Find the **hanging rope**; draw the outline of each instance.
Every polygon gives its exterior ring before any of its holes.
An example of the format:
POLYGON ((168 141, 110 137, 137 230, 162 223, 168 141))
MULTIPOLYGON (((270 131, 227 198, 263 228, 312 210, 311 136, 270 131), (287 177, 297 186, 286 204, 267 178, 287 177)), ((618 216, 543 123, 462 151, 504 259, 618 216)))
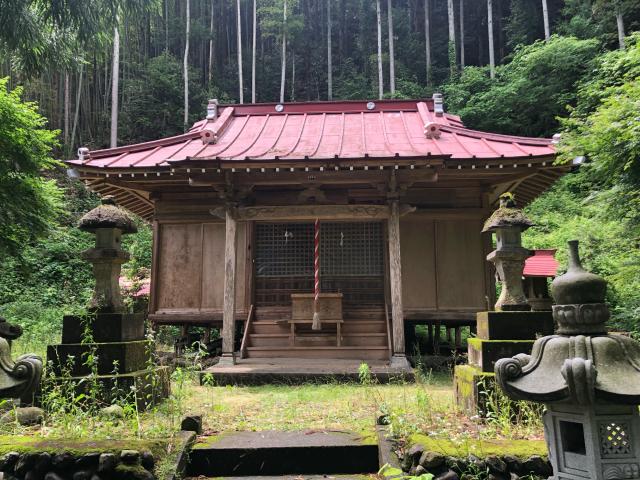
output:
POLYGON ((319 312, 320 279, 319 246, 320 248, 320 226, 319 219, 316 218, 314 228, 314 310, 312 326, 312 330, 321 330, 321 324, 319 312))

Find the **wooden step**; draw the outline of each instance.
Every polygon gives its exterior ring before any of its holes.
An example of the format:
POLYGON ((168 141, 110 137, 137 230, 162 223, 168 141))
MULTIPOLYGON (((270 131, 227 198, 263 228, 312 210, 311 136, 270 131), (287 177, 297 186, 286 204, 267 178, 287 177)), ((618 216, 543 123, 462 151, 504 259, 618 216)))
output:
POLYGON ((250 358, 272 358, 276 357, 289 358, 324 358, 329 359, 334 358, 349 359, 372 360, 376 359, 381 360, 387 360, 390 356, 390 352, 387 346, 358 347, 348 346, 341 347, 315 346, 292 347, 288 346, 283 348, 271 347, 247 347, 247 356, 250 358))
POLYGON ((384 321, 368 321, 370 320, 354 321, 350 320, 346 321, 342 324, 342 329, 343 333, 386 333, 386 325, 384 321))
MULTIPOLYGON (((387 346, 387 337, 386 333, 359 333, 355 334, 343 334, 341 344, 344 346, 357 346, 366 348, 370 346, 387 346)), ((248 346, 255 347, 286 347, 290 345, 289 334, 250 334, 248 346)), ((306 333, 296 334, 296 346, 336 346, 336 332, 329 333, 306 333)))

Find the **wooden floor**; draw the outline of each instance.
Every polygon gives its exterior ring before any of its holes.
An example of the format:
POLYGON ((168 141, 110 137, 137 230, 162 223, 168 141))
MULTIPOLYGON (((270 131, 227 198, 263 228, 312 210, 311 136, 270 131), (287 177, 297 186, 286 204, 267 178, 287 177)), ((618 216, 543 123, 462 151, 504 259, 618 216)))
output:
MULTIPOLYGON (((248 358, 237 360, 237 365, 215 365, 202 372, 201 380, 205 381, 205 376, 212 376, 214 384, 221 385, 243 384, 250 385, 276 383, 298 384, 307 382, 332 380, 343 381, 359 381, 359 368, 364 361, 353 359, 275 358, 248 358)), ((414 381, 414 374, 412 368, 391 367, 388 361, 374 360, 365 360, 372 375, 381 383, 389 382, 395 379, 409 381, 414 381)))

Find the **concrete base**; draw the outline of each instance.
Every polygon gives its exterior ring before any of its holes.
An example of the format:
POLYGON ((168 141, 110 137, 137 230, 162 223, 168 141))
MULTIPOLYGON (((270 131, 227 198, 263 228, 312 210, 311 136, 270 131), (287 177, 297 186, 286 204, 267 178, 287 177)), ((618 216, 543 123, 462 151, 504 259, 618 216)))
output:
POLYGON ((471 365, 457 365, 454 371, 454 393, 457 406, 461 411, 470 416, 478 415, 485 416, 487 411, 487 398, 495 389, 495 374, 482 372, 479 367, 471 365))
POLYGON ((539 337, 554 334, 554 324, 552 312, 528 311, 486 311, 477 313, 477 337, 486 340, 534 340, 539 337))
POLYGON ((494 368, 496 361, 502 358, 509 358, 521 353, 530 354, 535 340, 487 340, 476 338, 468 338, 468 354, 469 364, 479 367, 483 373, 494 373, 494 368))
POLYGON ((408 360, 405 355, 392 355, 390 363, 390 368, 392 369, 405 370, 410 371, 412 368, 408 360))
POLYGON ((218 363, 218 365, 223 366, 231 366, 236 365, 236 358, 235 354, 227 353, 223 353, 220 357, 218 363))
MULTIPOLYGON (((314 381, 336 381, 355 382, 359 381, 359 367, 365 361, 344 359, 272 358, 249 358, 247 359, 238 359, 236 365, 227 365, 219 363, 207 369, 201 373, 201 382, 212 382, 217 385, 258 385, 275 383, 298 384, 314 381)), ((384 361, 367 361, 371 374, 378 382, 383 383, 398 379, 402 379, 406 381, 414 381, 415 377, 412 368, 407 362, 399 367, 384 361)))
MULTIPOLYGON (((169 367, 163 366, 119 375, 98 375, 95 379, 100 391, 100 403, 106 405, 111 404, 114 400, 132 402, 136 402, 139 409, 143 410, 162 401, 170 395, 170 372, 169 367)), ((47 378, 44 383, 51 382, 55 384, 66 383, 78 393, 88 393, 94 384, 84 376, 63 377, 47 378)))
POLYGON ((99 375, 107 375, 115 373, 130 373, 147 368, 150 356, 151 346, 147 340, 138 340, 138 341, 80 344, 67 344, 51 345, 47 347, 47 359, 56 375, 70 375, 75 376, 92 374, 92 368, 96 368, 99 375), (97 362, 95 366, 87 365, 87 360, 90 355, 95 355, 97 362))
POLYGON ((112 342, 126 342, 140 340, 144 340, 144 315, 139 313, 135 314, 113 313, 98 313, 90 317, 70 316, 64 316, 63 321, 62 344, 68 344, 83 343, 85 330, 88 326, 86 321, 90 321, 91 335, 91 341, 99 343, 112 342))

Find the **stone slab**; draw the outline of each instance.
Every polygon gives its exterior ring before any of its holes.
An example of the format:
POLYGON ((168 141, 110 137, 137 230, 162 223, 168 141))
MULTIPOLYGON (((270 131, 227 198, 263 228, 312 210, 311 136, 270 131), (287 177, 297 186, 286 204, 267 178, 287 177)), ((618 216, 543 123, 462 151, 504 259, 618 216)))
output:
POLYGON ((88 355, 93 354, 97 356, 97 374, 102 375, 107 375, 115 373, 129 373, 146 369, 149 363, 151 352, 148 341, 142 341, 78 344, 67 344, 51 345, 47 347, 47 360, 52 364, 54 373, 59 376, 65 372, 73 376, 80 375, 89 375, 92 371, 92 367, 87 364, 88 355))
MULTIPOLYGON (((100 401, 102 405, 111 403, 115 400, 121 400, 125 399, 130 402, 136 402, 139 409, 145 409, 160 402, 170 395, 170 370, 168 366, 162 366, 118 375, 99 375, 94 377, 99 386, 101 394, 100 401)), ((92 386, 91 382, 87 382, 87 376, 72 376, 68 377, 49 377, 44 381, 54 383, 67 382, 73 385, 77 393, 87 393, 92 386)))
MULTIPOLYGON (((226 365, 218 364, 208 368, 200 374, 201 383, 211 381, 216 385, 258 385, 280 383, 291 385, 312 382, 337 381, 359 381, 359 368, 363 361, 350 359, 314 359, 292 358, 249 358, 238 359, 236 365, 226 365)), ((394 380, 415 381, 415 376, 413 370, 408 364, 400 367, 393 366, 387 361, 367 361, 371 374, 380 383, 387 383, 394 380)))
POLYGON ((551 312, 542 311, 512 311, 508 312, 486 311, 477 313, 477 337, 486 340, 534 340, 539 337, 554 334, 554 322, 551 312))
POLYGON ((494 373, 494 368, 496 361, 502 358, 509 358, 521 353, 530 354, 535 340, 485 340, 477 338, 468 338, 468 358, 470 364, 479 367, 482 372, 487 373, 494 373))
MULTIPOLYGON (((144 340, 144 314, 98 313, 95 317, 91 319, 91 331, 92 341, 100 343, 109 342, 124 342, 140 340, 144 340)), ((75 316, 63 316, 62 344, 82 343, 84 336, 84 332, 86 328, 87 317, 75 316)))
POLYGON ((374 473, 378 471, 378 448, 373 438, 363 438, 357 434, 346 432, 315 430, 290 432, 273 431, 251 432, 231 432, 214 437, 206 438, 193 446, 190 456, 190 461, 187 471, 187 476, 251 476, 325 474, 359 474, 374 473))

